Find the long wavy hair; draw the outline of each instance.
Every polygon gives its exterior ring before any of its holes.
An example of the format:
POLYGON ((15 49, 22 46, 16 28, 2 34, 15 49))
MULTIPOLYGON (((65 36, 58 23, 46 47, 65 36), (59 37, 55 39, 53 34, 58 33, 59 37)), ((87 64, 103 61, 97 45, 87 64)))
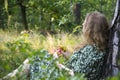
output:
POLYGON ((108 46, 109 32, 109 25, 105 16, 106 15, 104 15, 101 13, 96 11, 88 14, 87 15, 83 24, 83 30, 82 28, 83 35, 85 39, 85 45, 89 44, 93 45, 91 44, 95 44, 100 50, 105 50, 108 46))

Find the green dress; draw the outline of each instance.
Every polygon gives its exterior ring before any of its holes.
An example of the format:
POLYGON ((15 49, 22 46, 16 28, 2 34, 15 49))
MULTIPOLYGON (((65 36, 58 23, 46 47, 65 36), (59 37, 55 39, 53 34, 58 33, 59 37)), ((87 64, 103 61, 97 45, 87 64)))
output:
POLYGON ((101 76, 102 71, 101 73, 102 69, 104 60, 104 57, 106 53, 106 51, 99 51, 95 45, 91 46, 92 45, 88 45, 83 48, 75 52, 68 61, 67 63, 67 67, 68 67, 74 71, 76 73, 84 73, 87 78, 87 80, 102 80, 102 74, 101 76))
MULTIPOLYGON (((104 57, 106 53, 106 51, 99 51, 95 45, 91 46, 92 45, 88 45, 83 48, 75 52, 66 63, 65 65, 69 68, 73 70, 76 73, 82 73, 86 75, 84 76, 88 79, 86 80, 100 80, 102 79, 101 74, 103 64, 104 60, 104 57)), ((52 57, 51 58, 49 54, 45 54, 44 56, 40 57, 34 57, 34 60, 31 62, 33 62, 30 67, 30 80, 58 80, 57 77, 60 77, 59 69, 55 69, 57 68, 53 65, 56 65, 54 64, 56 60, 55 61, 52 57), (54 74, 54 79, 52 79, 50 78, 52 74, 53 76, 54 74), (47 74, 46 76, 43 74, 47 74), (46 79, 43 78, 47 77, 46 78, 46 79), (44 75, 39 75, 42 74, 44 75)))

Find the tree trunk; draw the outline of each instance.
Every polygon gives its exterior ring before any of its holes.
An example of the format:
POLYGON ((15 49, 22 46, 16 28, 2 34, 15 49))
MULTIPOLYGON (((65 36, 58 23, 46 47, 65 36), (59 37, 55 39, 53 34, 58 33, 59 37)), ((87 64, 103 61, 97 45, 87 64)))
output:
POLYGON ((28 26, 26 16, 26 7, 22 5, 20 5, 21 9, 22 16, 23 20, 23 25, 24 23, 25 30, 28 30, 28 26))
POLYGON ((26 7, 22 4, 22 0, 17 0, 18 3, 20 7, 22 16, 24 26, 25 30, 29 30, 27 21, 26 14, 26 7))
POLYGON ((120 71, 118 70, 120 66, 119 61, 120 61, 119 57, 120 59, 119 55, 120 57, 120 0, 117 0, 116 7, 115 15, 114 16, 115 20, 112 21, 115 23, 111 26, 114 27, 113 40, 113 44, 112 42, 113 46, 112 59, 112 65, 115 65, 113 66, 112 67, 112 75, 115 75, 119 73, 116 71, 120 71), (116 66, 117 66, 117 67, 116 68, 116 66))
POLYGON ((116 5, 116 7, 113 20, 112 21, 111 30, 110 28, 110 33, 109 48, 109 55, 107 56, 109 56, 107 61, 108 67, 108 69, 106 69, 107 74, 106 72, 106 74, 110 76, 114 76, 118 75, 118 72, 120 72, 120 0, 117 0, 116 5))
POLYGON ((79 25, 80 23, 80 6, 81 8, 80 3, 76 3, 74 6, 73 11, 73 16, 74 14, 73 20, 74 18, 74 23, 79 25))

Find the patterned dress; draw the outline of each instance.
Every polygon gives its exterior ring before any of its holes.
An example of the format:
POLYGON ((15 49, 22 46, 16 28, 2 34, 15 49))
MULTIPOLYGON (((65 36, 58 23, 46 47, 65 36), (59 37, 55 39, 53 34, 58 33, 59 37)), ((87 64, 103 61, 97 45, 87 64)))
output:
MULTIPOLYGON (((104 60, 104 57, 106 53, 106 51, 99 51, 95 45, 91 46, 92 45, 88 45, 83 48, 75 52, 66 63, 65 65, 69 68, 73 70, 76 73, 82 73, 86 75, 84 76, 88 79, 86 80, 102 80, 101 73, 104 60)), ((46 53, 44 56, 40 57, 41 56, 34 57, 34 58, 31 64, 30 69, 30 80, 58 80, 57 78, 61 76, 59 72, 60 72, 59 69, 56 68, 55 63, 56 60, 53 59, 53 57, 50 57, 52 56, 46 53), (54 78, 51 78, 51 75, 54 75, 54 78), (48 73, 50 74, 47 74, 48 73), (42 74, 44 75, 41 75, 42 74)))
POLYGON ((59 80, 60 77, 64 76, 61 71, 56 64, 56 62, 60 61, 52 56, 54 55, 49 54, 47 51, 43 51, 42 54, 40 51, 40 55, 32 56, 34 57, 29 59, 31 59, 30 62, 31 66, 30 67, 30 80, 59 80))
POLYGON ((102 76, 101 73, 104 60, 104 57, 106 53, 106 51, 99 51, 95 45, 91 46, 92 45, 88 45, 83 48, 75 52, 68 61, 67 63, 67 67, 68 67, 74 71, 74 72, 79 73, 84 73, 87 78, 87 80, 102 80, 102 76))

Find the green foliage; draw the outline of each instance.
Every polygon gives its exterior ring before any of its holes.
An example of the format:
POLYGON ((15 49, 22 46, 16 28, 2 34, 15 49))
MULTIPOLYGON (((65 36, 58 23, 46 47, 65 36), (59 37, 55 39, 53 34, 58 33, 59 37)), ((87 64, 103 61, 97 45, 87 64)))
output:
POLYGON ((0 0, 0 5, 1 3, 0 8, 0 28, 4 29, 8 26, 6 24, 7 22, 7 10, 6 12, 4 1, 6 0, 0 0))
MULTIPOLYGON (((40 30, 41 32, 48 31, 48 32, 51 31, 56 32, 65 31, 72 32, 73 29, 78 25, 73 22, 73 12, 74 6, 76 3, 80 3, 81 6, 80 11, 81 11, 80 16, 80 25, 81 25, 84 19, 86 14, 92 11, 99 11, 103 13, 107 16, 108 20, 111 21, 112 19, 115 7, 115 1, 117 0, 95 0, 97 1, 93 0, 20 0, 18 1, 22 1, 22 5, 26 7, 26 11, 27 15, 26 15, 28 23, 28 26, 32 29, 40 30)), ((2 14, 0 16, 2 20, 3 18, 4 24, 1 24, 2 26, 7 27, 10 29, 17 29, 19 31, 23 30, 22 17, 21 10, 18 4, 17 0, 4 0, 7 1, 8 1, 8 11, 5 11, 5 7, 6 8, 3 1, 1 0, 1 4, 0 6, 2 11, 1 12, 2 14)))
POLYGON ((30 43, 25 43, 24 40, 18 40, 16 41, 12 43, 13 42, 9 42, 5 45, 13 52, 13 51, 18 52, 23 52, 23 53, 28 51, 32 48, 30 48, 30 43))
POLYGON ((8 50, 4 51, 1 53, 1 57, 3 54, 3 57, 0 61, 2 69, 1 67, 0 71, 4 70, 3 71, 3 72, 0 73, 2 75, 0 77, 6 74, 7 73, 8 73, 16 68, 20 65, 21 65, 21 64, 24 60, 25 59, 30 55, 31 51, 33 51, 33 49, 31 47, 30 43, 25 42, 25 40, 21 39, 17 40, 16 40, 12 42, 8 42, 5 44, 7 49, 8 50), (2 53, 4 52, 4 54, 2 53))
POLYGON ((119 74, 116 76, 110 77, 106 80, 119 80, 120 78, 120 71, 119 74))

